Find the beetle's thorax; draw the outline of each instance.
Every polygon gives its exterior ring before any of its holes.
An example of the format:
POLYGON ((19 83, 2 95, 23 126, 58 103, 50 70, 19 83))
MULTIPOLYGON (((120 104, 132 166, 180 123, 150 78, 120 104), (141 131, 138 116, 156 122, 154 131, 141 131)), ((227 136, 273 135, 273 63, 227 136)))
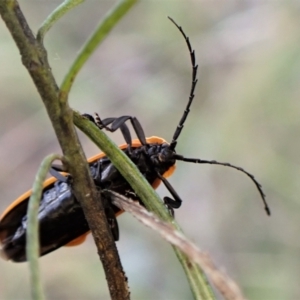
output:
MULTIPOLYGON (((127 148, 122 151, 132 160, 142 174, 149 182, 151 185, 157 178, 157 172, 162 175, 170 169, 174 165, 176 161, 173 156, 176 153, 170 149, 168 143, 151 143, 146 146, 134 147, 130 150, 127 148)), ((120 193, 124 193, 125 190, 131 190, 131 187, 119 172, 113 165, 107 157, 105 157, 96 162, 92 168, 93 177, 98 184, 103 188, 113 190, 120 193)))
POLYGON ((142 173, 147 172, 145 173, 156 171, 158 171, 161 175, 165 173, 170 167, 174 165, 176 161, 174 157, 175 152, 170 149, 169 144, 165 143, 162 144, 155 143, 151 144, 146 145, 148 146, 143 146, 139 148, 133 149, 132 153, 126 153, 136 164, 142 173))

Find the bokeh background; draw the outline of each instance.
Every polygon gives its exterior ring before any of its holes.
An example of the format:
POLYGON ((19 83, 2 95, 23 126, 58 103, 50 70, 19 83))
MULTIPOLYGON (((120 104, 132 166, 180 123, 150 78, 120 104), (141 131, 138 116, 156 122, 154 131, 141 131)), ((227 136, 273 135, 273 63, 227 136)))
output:
MULTIPOLYGON (((187 235, 202 249, 209 252, 217 264, 238 282, 247 298, 255 300, 300 300, 300 225, 299 215, 300 179, 300 100, 300 1, 278 1, 232 0, 228 1, 190 0, 149 1, 138 3, 115 28, 88 62, 76 80, 70 96, 70 105, 78 111, 92 113, 96 111, 103 117, 134 115, 141 121, 148 136, 157 135, 170 140, 187 102, 191 81, 191 68, 189 54, 182 36, 166 17, 170 15, 183 27, 195 50, 199 67, 199 81, 192 109, 178 144, 177 151, 185 156, 219 160, 238 165, 253 173, 262 184, 272 211, 272 217, 266 217, 260 197, 253 183, 240 172, 219 166, 197 165, 179 162, 175 173, 170 181, 184 200, 182 207, 176 213, 176 217, 187 235)), ((41 161, 47 154, 60 152, 54 133, 36 89, 21 63, 19 54, 4 23, 0 21, 0 169, 1 211, 12 201, 29 188, 41 161)), ((131 286, 132 299, 192 299, 191 294, 183 272, 170 246, 154 233, 126 213, 119 217, 121 239, 117 245, 131 286)), ((48 299, 109 299, 103 272, 93 242, 90 238, 83 246, 72 248, 63 248, 40 259, 44 285, 48 299)), ((86 2, 69 13, 50 30, 45 39, 50 63, 58 83, 62 80, 77 53, 99 21, 112 5, 113 1, 94 1, 86 2)), ((16 264, 0 260, 0 299, 30 299, 27 263, 16 264)), ((21 0, 20 4, 34 33, 46 16, 61 2, 57 1, 27 1, 21 0)), ((99 151, 87 138, 79 134, 88 157, 99 151)), ((117 144, 123 142, 121 135, 117 133, 111 135, 117 144)), ((158 191, 163 196, 168 194, 162 186, 158 191)))

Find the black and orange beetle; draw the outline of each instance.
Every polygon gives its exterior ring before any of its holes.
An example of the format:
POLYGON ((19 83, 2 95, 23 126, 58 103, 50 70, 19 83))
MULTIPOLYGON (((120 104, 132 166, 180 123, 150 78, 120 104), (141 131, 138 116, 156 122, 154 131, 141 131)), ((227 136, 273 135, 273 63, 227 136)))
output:
MULTIPOLYGON (((83 115, 88 118, 98 126, 100 130, 105 129, 111 131, 121 130, 126 143, 118 147, 130 157, 130 159, 136 164, 140 171, 155 189, 162 181, 173 198, 164 197, 164 202, 171 213, 181 205, 182 200, 166 178, 172 174, 177 160, 194 163, 222 165, 236 169, 246 174, 255 184, 264 203, 267 214, 271 215, 261 187, 252 174, 239 167, 226 163, 185 157, 175 153, 177 141, 189 112, 194 96, 194 92, 197 81, 197 66, 195 60, 195 55, 188 38, 180 27, 170 18, 184 37, 190 53, 193 71, 191 89, 188 103, 173 136, 170 144, 163 139, 155 136, 146 138, 141 125, 135 117, 125 116, 101 120, 97 114, 95 118, 87 114, 83 115), (133 141, 126 123, 129 119, 138 138, 133 141)), ((72 193, 72 184, 68 173, 58 173, 63 170, 54 165, 52 172, 53 176, 44 182, 44 188, 38 215, 40 235, 40 256, 44 255, 63 246, 74 246, 83 243, 89 232, 89 228, 80 205, 72 193)), ((31 189, 17 199, 5 210, 0 218, 0 229, 1 255, 5 258, 17 262, 26 261, 25 247, 26 243, 27 211, 28 201, 31 194, 31 189)), ((109 160, 103 152, 87 160, 96 186, 103 189, 114 191, 140 202, 140 200, 131 187, 109 160)), ((103 193, 105 211, 115 240, 118 240, 118 227, 116 217, 123 212, 110 203, 109 195, 103 193)))

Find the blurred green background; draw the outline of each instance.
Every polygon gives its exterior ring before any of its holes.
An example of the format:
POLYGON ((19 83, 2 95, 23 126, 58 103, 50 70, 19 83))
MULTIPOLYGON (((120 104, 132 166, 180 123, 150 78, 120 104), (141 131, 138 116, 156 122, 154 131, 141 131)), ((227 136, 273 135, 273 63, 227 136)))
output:
MULTIPOLYGON (((189 54, 182 36, 165 16, 170 15, 183 27, 195 50, 199 67, 199 81, 193 106, 177 147, 178 153, 191 157, 229 162, 243 167, 254 174, 263 187, 272 211, 272 217, 266 217, 258 192, 252 182, 240 172, 219 166, 197 165, 179 162, 176 173, 169 180, 184 200, 182 207, 176 213, 176 217, 187 235, 202 249, 209 252, 217 264, 238 282, 247 298, 258 300, 300 300, 299 278, 300 274, 299 200, 300 190, 300 144, 298 139, 300 108, 300 1, 263 1, 247 0, 213 1, 169 0, 161 1, 147 0, 137 4, 112 32, 88 62, 76 80, 70 96, 70 105, 81 112, 92 113, 96 111, 103 117, 134 115, 141 121, 148 136, 157 135, 170 140, 187 102, 191 81, 191 68, 189 54)), ((60 152, 54 133, 34 85, 20 61, 20 56, 5 25, 1 21, 0 32, 0 167, 1 211, 11 202, 30 187, 41 160, 49 153, 60 152)), ((121 240, 117 244, 130 283, 132 299, 191 299, 191 294, 183 272, 170 246, 149 229, 145 228, 128 214, 123 214, 119 219, 121 240)), ((90 238, 83 246, 72 248, 63 248, 40 259, 43 281, 48 299, 109 299, 106 283, 93 242, 90 238)), ((69 13, 47 34, 45 42, 50 63, 59 84, 80 48, 99 21, 112 5, 113 1, 94 1, 86 2, 69 13)), ((0 299, 30 299, 27 263, 16 264, 0 260, 0 299)), ((45 18, 60 2, 56 1, 28 1, 21 0, 20 4, 34 33, 45 18)), ((80 134, 87 157, 99 151, 87 138, 80 134)), ((117 133, 112 135, 117 144, 123 142, 121 135, 117 133)), ((168 195, 167 191, 162 187, 158 189, 161 196, 168 195)))

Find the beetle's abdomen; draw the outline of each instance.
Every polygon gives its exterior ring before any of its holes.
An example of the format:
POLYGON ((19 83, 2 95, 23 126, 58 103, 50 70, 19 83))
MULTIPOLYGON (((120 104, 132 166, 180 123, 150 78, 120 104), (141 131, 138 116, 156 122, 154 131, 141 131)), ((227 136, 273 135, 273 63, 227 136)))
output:
MULTIPOLYGON (((40 248, 41 256, 56 249, 64 245, 78 237, 90 230, 84 216, 83 212, 78 202, 73 195, 71 191, 70 185, 64 182, 57 181, 43 193, 39 210, 38 215, 40 239, 40 248)), ((11 224, 5 222, 5 217, 2 221, 2 227, 7 226, 6 232, 6 236, 2 242, 2 255, 8 259, 18 262, 25 261, 26 257, 25 251, 26 241, 27 218, 26 214, 28 202, 28 198, 26 206, 23 201, 23 217, 17 216, 12 219, 20 219, 19 223, 10 227, 11 224)), ((21 214, 20 210, 17 214, 21 214)), ((11 220, 13 216, 9 216, 11 220)))

